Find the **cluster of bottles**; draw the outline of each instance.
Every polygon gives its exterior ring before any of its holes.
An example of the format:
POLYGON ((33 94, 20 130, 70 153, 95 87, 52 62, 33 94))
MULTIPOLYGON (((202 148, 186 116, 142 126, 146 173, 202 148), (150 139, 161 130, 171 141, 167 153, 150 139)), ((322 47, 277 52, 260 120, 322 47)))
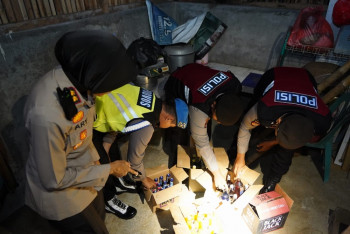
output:
POLYGON ((228 189, 223 191, 221 198, 223 200, 230 201, 231 203, 231 204, 235 201, 249 188, 249 184, 247 184, 243 185, 242 181, 238 178, 233 182, 231 182, 230 175, 227 176, 227 181, 228 189))
POLYGON ((214 214, 212 213, 201 213, 197 211, 197 213, 188 217, 184 217, 191 234, 212 234, 217 233, 215 229, 215 223, 213 222, 214 218, 214 214))
POLYGON ((174 184, 174 179, 172 178, 170 173, 168 173, 165 178, 165 180, 163 176, 161 176, 158 178, 154 178, 154 182, 156 183, 156 187, 154 188, 152 188, 152 193, 157 193, 155 192, 161 191, 165 189, 173 186, 174 184))
MULTIPOLYGON (((170 173, 167 173, 165 178, 164 180, 164 176, 160 176, 159 178, 154 178, 154 182, 156 183, 156 187, 154 188, 152 188, 152 193, 157 193, 155 192, 161 191, 168 188, 173 186, 174 184, 174 179, 172 178, 170 173)), ((172 203, 174 202, 174 198, 173 198, 161 203, 160 206, 161 207, 167 206, 167 205, 169 202, 172 203)))

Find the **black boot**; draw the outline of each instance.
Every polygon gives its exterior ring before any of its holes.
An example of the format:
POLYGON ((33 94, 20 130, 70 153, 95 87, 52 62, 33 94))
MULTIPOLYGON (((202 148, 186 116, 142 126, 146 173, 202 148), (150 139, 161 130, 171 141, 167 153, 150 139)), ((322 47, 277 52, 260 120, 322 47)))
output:
POLYGON ((264 187, 260 190, 259 194, 261 194, 269 192, 276 190, 275 189, 276 184, 280 182, 282 176, 276 175, 271 175, 267 177, 265 177, 264 175, 263 180, 264 187))

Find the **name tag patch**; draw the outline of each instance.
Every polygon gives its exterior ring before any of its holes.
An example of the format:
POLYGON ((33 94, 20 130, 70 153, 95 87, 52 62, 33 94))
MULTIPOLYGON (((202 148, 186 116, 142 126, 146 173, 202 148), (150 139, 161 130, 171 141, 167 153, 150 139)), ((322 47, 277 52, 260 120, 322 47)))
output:
POLYGON ((209 94, 217 87, 229 78, 230 77, 221 72, 218 73, 212 77, 198 89, 199 92, 206 96, 209 94))
POLYGON ((153 92, 150 91, 142 88, 141 87, 140 92, 138 98, 137 105, 138 105, 142 107, 146 108, 150 110, 152 109, 153 97, 153 92))
POLYGON ((275 97, 274 101, 276 102, 294 104, 316 109, 318 108, 317 101, 317 97, 308 95, 296 93, 277 90, 275 92, 275 97))

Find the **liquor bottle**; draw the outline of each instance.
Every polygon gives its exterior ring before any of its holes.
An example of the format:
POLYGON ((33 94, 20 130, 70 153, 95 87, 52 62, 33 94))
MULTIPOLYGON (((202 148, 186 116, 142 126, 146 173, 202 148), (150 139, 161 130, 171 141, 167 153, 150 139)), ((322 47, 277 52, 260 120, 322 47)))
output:
POLYGON ((173 185, 173 178, 170 178, 169 188, 170 187, 174 186, 173 185))
POLYGON ((231 180, 231 178, 230 174, 227 174, 227 176, 226 181, 229 188, 232 183, 231 180))
POLYGON ((243 184, 239 178, 237 178, 237 180, 235 182, 235 192, 237 195, 237 199, 244 191, 244 189, 243 184))
POLYGON ((225 189, 221 197, 222 201, 223 200, 229 201, 229 195, 225 189))
POLYGON ((169 172, 166 176, 166 183, 169 184, 170 182, 170 174, 169 172))
POLYGON ((159 182, 162 187, 163 185, 163 176, 160 176, 159 178, 159 182))
POLYGON ((160 183, 157 183, 157 192, 162 190, 162 187, 160 183))

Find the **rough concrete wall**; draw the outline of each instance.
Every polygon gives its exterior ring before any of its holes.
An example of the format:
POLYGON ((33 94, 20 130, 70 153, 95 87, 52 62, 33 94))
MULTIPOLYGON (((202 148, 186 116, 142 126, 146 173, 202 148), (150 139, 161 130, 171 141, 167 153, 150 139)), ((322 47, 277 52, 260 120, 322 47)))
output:
MULTIPOLYGON (((21 106, 23 101, 22 96, 28 94, 31 88, 40 77, 58 64, 54 56, 54 45, 60 36, 69 31, 95 29, 108 31, 114 33, 122 42, 126 47, 135 39, 141 36, 150 37, 150 32, 146 7, 141 8, 119 11, 114 13, 57 25, 26 31, 7 34, 0 37, 0 50, 1 54, 0 59, 0 98, 2 102, 0 116, 0 126, 1 132, 9 146, 10 149, 15 148, 13 144, 16 140, 13 135, 12 129, 14 128, 12 120, 21 117, 19 112, 12 107, 21 106)), ((12 152, 16 156, 18 152, 12 152)))
POLYGON ((288 9, 280 9, 266 8, 243 6, 207 4, 183 3, 176 3, 176 15, 179 22, 183 23, 190 19, 199 15, 204 12, 209 11, 227 25, 228 27, 222 37, 210 52, 209 59, 213 62, 245 67, 263 71, 267 68, 276 65, 278 55, 282 46, 284 38, 289 26, 292 26, 299 12, 298 10, 288 9))

